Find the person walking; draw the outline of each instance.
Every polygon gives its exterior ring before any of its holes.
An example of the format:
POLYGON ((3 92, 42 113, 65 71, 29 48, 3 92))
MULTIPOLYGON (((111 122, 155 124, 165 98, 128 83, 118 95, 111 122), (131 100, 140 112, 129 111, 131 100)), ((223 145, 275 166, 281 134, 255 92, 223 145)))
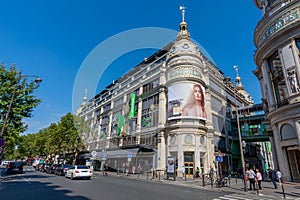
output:
POLYGON ((256 169, 256 179, 258 186, 258 188, 261 192, 262 190, 261 184, 262 180, 262 175, 259 171, 259 169, 256 169))
POLYGON ((282 185, 282 174, 278 168, 276 172, 276 177, 279 183, 279 185, 282 185))
POLYGON ((274 186, 274 189, 277 189, 276 177, 276 173, 270 166, 269 170, 269 174, 268 174, 270 179, 274 186))
POLYGON ((249 190, 252 190, 252 187, 254 191, 255 189, 255 174, 252 168, 250 168, 250 170, 248 172, 248 177, 250 188, 249 190))
POLYGON ((182 171, 181 169, 182 173, 182 178, 185 179, 185 166, 182 166, 182 171))

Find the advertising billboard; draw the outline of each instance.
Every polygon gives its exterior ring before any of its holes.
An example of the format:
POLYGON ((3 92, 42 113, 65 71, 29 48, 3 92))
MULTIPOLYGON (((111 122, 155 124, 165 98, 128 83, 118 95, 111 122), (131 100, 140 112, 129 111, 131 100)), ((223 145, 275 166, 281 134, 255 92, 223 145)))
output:
POLYGON ((197 83, 178 83, 172 85, 168 87, 168 119, 181 118, 198 118, 205 119, 207 118, 205 106, 205 89, 201 84, 197 83))

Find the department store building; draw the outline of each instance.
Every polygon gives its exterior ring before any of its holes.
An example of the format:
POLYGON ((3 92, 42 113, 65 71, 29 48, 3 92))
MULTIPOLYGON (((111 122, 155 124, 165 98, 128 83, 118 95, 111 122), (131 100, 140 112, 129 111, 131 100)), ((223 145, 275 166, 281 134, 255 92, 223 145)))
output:
POLYGON ((82 135, 87 147, 87 151, 94 153, 92 157, 90 152, 85 155, 86 158, 92 158, 96 163, 96 168, 101 169, 103 162, 108 166, 109 170, 127 171, 131 172, 134 169, 144 171, 148 171, 154 168, 164 174, 168 162, 174 162, 176 170, 181 171, 182 166, 185 166, 187 175, 193 175, 195 167, 201 167, 202 171, 208 172, 211 165, 216 167, 216 156, 222 156, 222 171, 227 172, 238 169, 230 169, 231 163, 231 142, 233 135, 231 125, 233 114, 237 107, 253 105, 252 97, 244 90, 241 78, 237 75, 235 84, 203 53, 199 50, 198 45, 191 41, 188 26, 184 19, 185 10, 182 9, 182 21, 179 26, 177 38, 143 61, 103 90, 88 102, 85 96, 81 106, 75 114, 83 117, 91 127, 91 131, 82 135))
POLYGON ((254 41, 257 49, 254 58, 257 67, 254 72, 260 83, 263 100, 267 128, 272 146, 273 152, 273 156, 275 167, 281 170, 286 180, 300 182, 300 85, 300 62, 299 58, 300 54, 300 0, 254 0, 255 5, 262 11, 262 18, 257 24, 254 37, 254 41))

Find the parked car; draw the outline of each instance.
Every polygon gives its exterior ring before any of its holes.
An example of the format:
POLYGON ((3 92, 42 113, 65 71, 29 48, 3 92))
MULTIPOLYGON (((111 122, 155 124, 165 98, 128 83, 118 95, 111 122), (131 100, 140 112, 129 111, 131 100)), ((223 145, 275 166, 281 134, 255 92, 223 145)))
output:
POLYGON ((54 174, 55 171, 57 166, 59 165, 57 164, 53 164, 47 169, 47 173, 54 174))
POLYGON ((65 175, 66 178, 68 178, 68 177, 73 180, 73 179, 78 178, 84 178, 91 179, 93 173, 91 169, 87 168, 89 167, 85 165, 75 165, 68 169, 65 175))
POLYGON ((69 164, 59 164, 56 168, 54 174, 55 172, 55 174, 60 176, 65 175, 67 170, 73 166, 69 164))
POLYGON ((23 171, 24 163, 21 161, 13 161, 9 162, 6 166, 6 173, 23 173, 23 171))

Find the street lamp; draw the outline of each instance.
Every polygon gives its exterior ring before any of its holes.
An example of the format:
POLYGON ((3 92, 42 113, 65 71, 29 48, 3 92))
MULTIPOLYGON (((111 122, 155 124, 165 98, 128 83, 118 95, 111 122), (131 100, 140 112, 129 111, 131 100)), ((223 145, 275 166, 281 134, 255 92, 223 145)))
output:
POLYGON ((247 189, 246 175, 245 164, 244 153, 246 145, 246 142, 242 140, 240 129, 239 116, 237 106, 236 104, 236 114, 237 118, 238 134, 240 147, 240 151, 241 157, 242 167, 244 183, 244 190, 246 193, 247 189))
POLYGON ((0 138, 3 138, 3 136, 5 129, 6 124, 8 120, 9 114, 12 108, 12 106, 15 96, 16 91, 16 87, 18 86, 20 81, 22 78, 35 77, 35 81, 38 85, 39 84, 42 82, 42 79, 35 75, 28 75, 24 76, 19 73, 19 77, 18 75, 15 86, 13 89, 12 95, 10 100, 7 112, 5 116, 0 134, 0 138))

